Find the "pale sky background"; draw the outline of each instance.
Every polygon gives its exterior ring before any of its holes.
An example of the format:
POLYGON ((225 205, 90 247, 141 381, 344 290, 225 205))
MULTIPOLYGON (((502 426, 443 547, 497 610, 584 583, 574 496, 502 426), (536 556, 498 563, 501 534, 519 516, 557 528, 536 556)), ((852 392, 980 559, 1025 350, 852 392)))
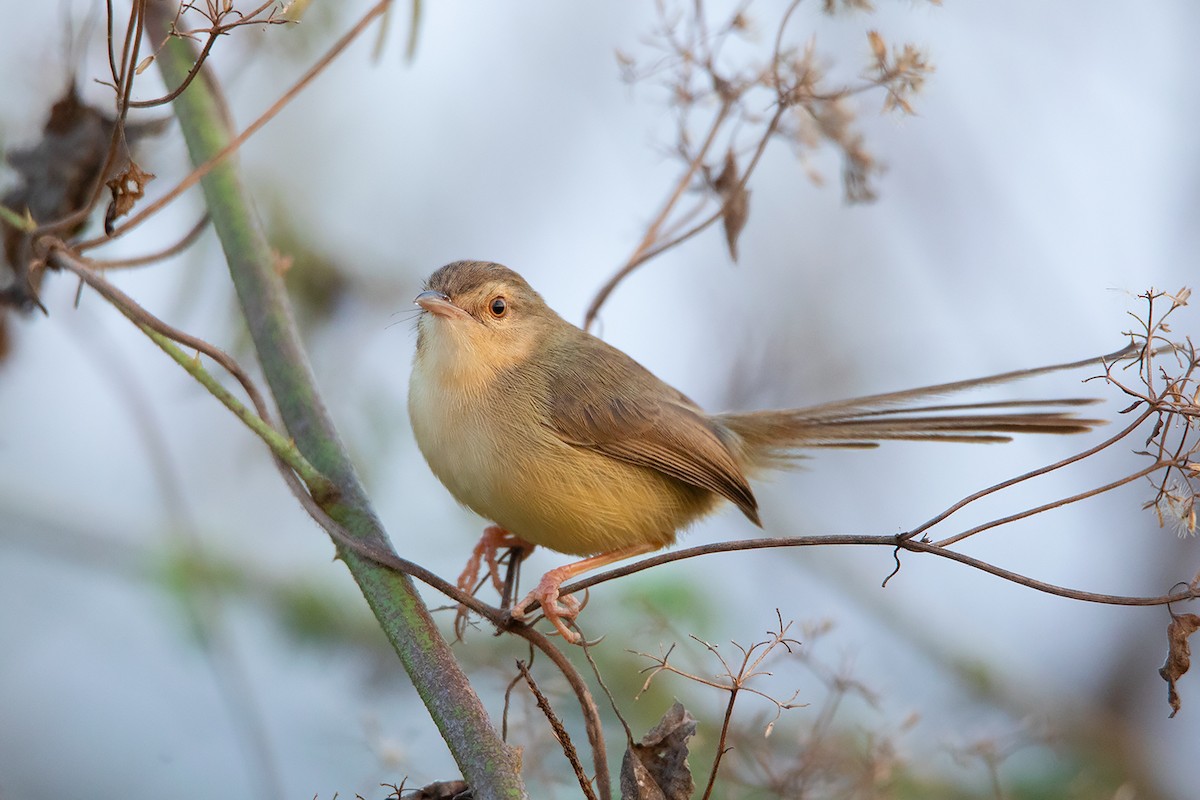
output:
MULTIPOLYGON (((791 30, 852 76, 868 57, 866 30, 924 46, 937 67, 910 118, 879 115, 877 94, 859 103, 869 148, 887 165, 875 205, 846 207, 830 152, 811 156, 830 180, 815 187, 783 146, 774 146, 752 183, 751 217, 733 266, 715 229, 643 268, 615 293, 603 314, 602 335, 707 407, 800 405, 1074 359, 1119 349, 1139 292, 1195 284, 1200 167, 1197 28, 1200 10, 1191 0, 1145 3, 881 3, 879 13, 829 19, 806 7, 791 30)), ((244 173, 265 219, 285 219, 307 244, 349 274, 358 291, 308 333, 314 370, 399 552, 445 575, 457 575, 483 522, 455 506, 415 452, 404 409, 413 338, 407 312, 425 274, 455 258, 495 259, 522 272, 562 315, 578 323, 592 294, 632 250, 680 167, 663 153, 673 131, 658 88, 621 84, 613 50, 644 54, 653 4, 427 3, 415 62, 400 58, 408 10, 398 7, 385 56, 373 62, 368 35, 244 149, 244 173)), ((89 292, 74 310, 74 282, 51 275, 44 290, 50 316, 28 318, 0 378, 0 679, 0 798, 131 795, 252 796, 262 791, 219 686, 163 571, 186 519, 204 548, 272 586, 314 585, 362 604, 326 538, 291 501, 259 444, 120 316, 89 292), (158 439, 171 466, 164 474, 149 453, 158 439)), ((1022 718, 1065 724, 1116 684, 1164 789, 1187 798, 1200 731, 1200 683, 1183 679, 1184 711, 1168 721, 1161 665, 1166 611, 1090 606, 1042 595, 944 561, 909 557, 886 590, 878 587, 893 562, 886 550, 811 550, 693 560, 592 593, 590 629, 607 629, 612 658, 695 634, 713 642, 757 640, 775 617, 838 624, 820 647, 880 693, 882 711, 848 710, 893 727, 912 712, 922 720, 901 746, 905 759, 974 782, 984 778, 950 760, 949 748, 1021 730, 1022 718), (655 580, 703 586, 712 614, 667 634, 629 623, 633 599, 655 580), (1007 715, 989 712, 943 669, 934 654, 980 663, 1014 700, 1007 715)), ((397 663, 295 643, 245 591, 226 600, 220 628, 263 727, 287 797, 352 796, 409 773, 412 786, 457 774, 397 663)), ((876 453, 829 453, 757 489, 768 535, 906 530, 969 492, 1080 450, 1075 439, 991 447, 892 445, 876 453)), ((1179 540, 1139 507, 1151 490, 1139 483, 1095 501, 982 536, 964 550, 1036 578, 1099 592, 1158 595, 1197 571, 1196 540, 1179 540)), ((4 148, 32 141, 69 72, 64 19, 71 8, 76 30, 89 4, 2 1, 0 128, 4 148)), ((237 121, 247 125, 357 16, 316 3, 301 28, 238 33, 215 51, 237 121)), ((235 321, 225 262, 210 234, 185 258, 114 278, 152 311, 254 363, 235 321)), ((1106 458, 964 516, 962 527, 1101 484, 1142 466, 1129 445, 1106 458)), ((139 254, 173 241, 197 217, 194 197, 152 229, 111 249, 139 254)), ((731 510, 688 532, 687 545, 757 534, 731 510)), ((1106 392, 1077 373, 1011 389, 1019 397, 1106 392)), ((160 191, 183 173, 180 148, 167 140, 144 155, 160 191)), ((488 657, 491 636, 480 630, 459 650, 470 663, 488 657)), ((752 11, 766 50, 779 12, 766 3, 752 11)), ((1196 336, 1196 315, 1184 308, 1175 329, 1196 336)), ((527 574, 565 561, 542 551, 527 574)), ((499 714, 499 692, 482 677, 490 711, 499 714)), ((100 74, 91 48, 79 80, 100 74)))

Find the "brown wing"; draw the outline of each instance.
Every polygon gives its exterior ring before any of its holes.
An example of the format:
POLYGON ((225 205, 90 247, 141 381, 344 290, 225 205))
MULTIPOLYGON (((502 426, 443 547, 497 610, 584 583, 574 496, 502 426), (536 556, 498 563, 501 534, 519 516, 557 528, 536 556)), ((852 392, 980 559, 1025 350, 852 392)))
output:
POLYGON ((757 502, 738 462, 721 437, 733 435, 714 424, 694 403, 617 349, 593 337, 570 341, 571 353, 555 362, 572 364, 572 368, 550 378, 549 423, 558 436, 570 444, 599 452, 612 458, 654 469, 691 485, 719 494, 734 503, 754 524, 761 524, 757 512, 757 502))

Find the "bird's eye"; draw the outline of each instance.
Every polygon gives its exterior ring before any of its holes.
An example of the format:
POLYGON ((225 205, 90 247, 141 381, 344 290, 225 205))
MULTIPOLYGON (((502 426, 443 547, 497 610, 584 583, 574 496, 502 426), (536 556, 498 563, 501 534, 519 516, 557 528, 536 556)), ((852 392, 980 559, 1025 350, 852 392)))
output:
POLYGON ((489 302, 489 310, 492 316, 498 319, 503 317, 506 313, 508 308, 506 299, 502 296, 496 296, 489 302))

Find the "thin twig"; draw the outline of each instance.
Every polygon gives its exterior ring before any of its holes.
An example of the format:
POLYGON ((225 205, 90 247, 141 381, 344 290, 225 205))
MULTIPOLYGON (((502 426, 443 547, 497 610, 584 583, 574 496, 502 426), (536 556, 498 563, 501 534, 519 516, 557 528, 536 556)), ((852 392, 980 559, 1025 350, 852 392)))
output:
POLYGON ((641 241, 622 267, 597 291, 585 314, 583 328, 588 331, 595 322, 600 310, 610 295, 624 279, 648 259, 646 253, 651 250, 670 214, 691 184, 693 178, 704 162, 732 107, 731 100, 724 100, 716 114, 701 148, 692 159, 659 213, 651 223, 641 241))
POLYGON ((561 721, 554 712, 553 708, 532 677, 525 662, 521 660, 516 661, 518 669, 535 698, 537 704, 550 723, 552 730, 575 774, 577 780, 587 800, 597 800, 596 794, 583 768, 574 745, 561 721))
POLYGON ((271 425, 269 409, 263 397, 247 373, 225 352, 205 341, 172 327, 146 310, 135 301, 80 260, 58 247, 51 253, 50 259, 56 266, 74 273, 116 307, 225 405, 271 448, 272 452, 300 476, 311 493, 320 498, 329 498, 337 495, 333 485, 307 461, 291 441, 271 425), (176 341, 209 356, 236 378, 250 398, 255 411, 246 408, 199 363, 175 346, 176 341))
MULTIPOLYGON (((620 270, 611 277, 599 291, 589 307, 585 320, 585 329, 589 327, 599 313, 603 304, 619 284, 639 267, 666 251, 681 244, 702 232, 721 219, 726 213, 731 200, 726 200, 710 215, 687 230, 651 247, 640 247, 620 270)), ((768 126, 767 130, 760 140, 752 158, 739 179, 735 190, 730 193, 730 198, 737 197, 745 188, 786 110, 785 106, 779 105, 768 126)))
POLYGON ((113 31, 115 18, 112 0, 106 0, 106 31, 107 53, 109 68, 113 83, 116 84, 119 80, 118 70, 116 64, 113 31))
MULTIPOLYGON (((941 522, 966 506, 984 497, 1030 479, 1044 475, 1089 457, 1109 447, 1128 436, 1154 413, 1153 409, 1147 409, 1143 414, 1123 430, 1098 445, 1049 465, 1025 473, 970 494, 915 528, 901 535, 905 539, 914 538, 941 522)), ((938 544, 949 544, 944 540, 938 544)), ((965 538, 964 534, 957 538, 965 538)), ((1065 500, 1059 504, 1066 504, 1065 500)))
MULTIPOLYGON (((127 105, 131 108, 144 108, 164 105, 172 101, 186 89, 200 72, 218 38, 229 33, 234 28, 250 25, 271 25, 281 21, 274 18, 274 13, 263 21, 256 18, 270 7, 276 5, 277 0, 268 0, 250 12, 241 12, 231 7, 225 11, 219 12, 217 19, 209 18, 211 25, 209 29, 175 33, 171 34, 193 36, 197 33, 207 33, 208 37, 198 55, 192 68, 176 88, 165 95, 149 100, 130 100, 127 105), (224 17, 231 14, 236 14, 238 18, 234 23, 221 23, 224 17)), ((177 21, 185 8, 181 5, 179 14, 175 17, 177 21)))
POLYGON ((1052 509, 1062 507, 1115 489, 1171 465, 1169 461, 1159 461, 1139 471, 1104 485, 1016 513, 981 524, 936 542, 939 547, 947 547, 984 531, 1039 514, 1052 509))
POLYGON ((206 228, 210 221, 209 215, 205 212, 194 226, 188 231, 180 241, 160 251, 142 256, 114 260, 91 259, 89 261, 93 268, 102 271, 117 269, 132 268, 154 264, 183 252, 193 243, 206 228))
MULTIPOLYGON (((125 122, 127 114, 129 95, 133 81, 133 67, 139 54, 145 19, 145 5, 148 0, 135 0, 131 10, 122 51, 120 74, 117 84, 117 101, 116 114, 105 157, 96 173, 92 186, 88 193, 88 200, 76 209, 55 220, 39 224, 36 233, 42 235, 50 235, 73 228, 86 220, 102 195, 108 174, 114 164, 121 144, 125 139, 125 122)), ((109 32, 111 50, 111 6, 109 6, 109 32)))
POLYGON ((634 742, 631 728, 621 711, 615 697, 609 688, 601 673, 599 666, 593 657, 591 651, 592 644, 583 638, 580 644, 586 659, 599 686, 607 698, 614 713, 624 730, 628 746, 632 746, 634 742))
POLYGON ((784 623, 781 612, 776 608, 777 629, 769 632, 770 639, 745 646, 732 642, 741 654, 741 661, 736 670, 722 654, 717 646, 694 635, 689 637, 705 648, 721 665, 722 674, 712 679, 683 670, 670 663, 670 658, 675 649, 675 644, 671 645, 665 654, 657 657, 646 653, 635 654, 649 659, 655 663, 641 671, 649 673, 638 695, 646 691, 657 676, 665 672, 677 675, 693 682, 729 693, 718 741, 702 800, 707 800, 711 797, 724 755, 732 748, 727 745, 735 703, 739 694, 745 692, 761 697, 776 707, 776 717, 767 725, 767 735, 785 710, 799 707, 795 702, 798 691, 786 700, 780 700, 750 684, 754 679, 772 674, 762 669, 764 662, 780 647, 793 654, 801 642, 787 636, 793 622, 784 623))
POLYGON ((903 540, 894 535, 836 534, 830 535, 747 539, 712 543, 660 554, 583 578, 561 588, 561 594, 569 594, 667 563, 718 553, 765 549, 822 546, 881 546, 931 554, 952 560, 1027 587, 1053 595, 1093 603, 1130 606, 1154 606, 1200 598, 1200 587, 1176 591, 1165 595, 1144 597, 1103 594, 1067 588, 1030 578, 978 559, 921 540, 903 540))
POLYGON ((211 31, 203 47, 200 51, 191 69, 180 85, 165 95, 151 100, 135 100, 130 102, 131 107, 140 108, 155 107, 166 104, 172 101, 188 88, 193 80, 200 72, 208 58, 213 47, 221 34, 219 30, 215 29, 211 31))
POLYGON ((712 793, 723 756, 732 747, 727 747, 727 740, 735 704, 739 689, 735 684, 729 690, 729 696, 726 705, 719 736, 716 752, 714 756, 705 790, 702 796, 702 800, 709 800, 712 793))
POLYGON ((90 239, 78 244, 77 248, 82 251, 98 246, 125 234, 152 216, 198 182, 214 168, 235 152, 254 134, 269 122, 305 88, 328 67, 330 63, 368 27, 370 23, 386 9, 392 0, 380 0, 344 35, 288 90, 270 107, 243 131, 234 137, 215 155, 197 167, 175 187, 118 226, 107 236, 90 239))

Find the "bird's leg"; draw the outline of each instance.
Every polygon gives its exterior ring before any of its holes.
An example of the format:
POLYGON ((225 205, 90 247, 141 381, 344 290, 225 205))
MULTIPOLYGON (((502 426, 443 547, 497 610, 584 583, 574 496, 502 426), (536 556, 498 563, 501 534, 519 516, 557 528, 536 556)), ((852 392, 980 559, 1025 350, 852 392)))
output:
POLYGON ((486 528, 474 548, 466 566, 457 581, 458 589, 473 595, 478 587, 480 567, 486 562, 488 569, 488 576, 499 594, 504 592, 504 583, 500 575, 498 551, 505 548, 512 548, 524 551, 521 555, 521 560, 528 556, 536 546, 507 531, 502 527, 493 525, 486 528))
MULTIPOLYGON (((514 552, 512 557, 520 561, 527 557, 536 546, 507 531, 503 527, 493 525, 486 528, 479 541, 475 546, 465 568, 458 578, 457 585, 460 590, 472 596, 479 587, 480 569, 486 563, 490 580, 502 597, 506 597, 506 586, 500 575, 499 560, 497 554, 502 548, 512 548, 514 552)), ((460 604, 455 621, 455 630, 460 640, 465 629, 468 611, 467 607, 460 604)))
POLYGON ((578 644, 583 638, 567 627, 564 619, 573 621, 581 608, 580 602, 570 595, 560 596, 559 589, 564 582, 581 574, 615 562, 654 551, 659 547, 649 544, 642 544, 623 548, 591 557, 550 570, 541 579, 536 587, 519 603, 512 608, 512 617, 523 620, 527 613, 526 607, 534 603, 539 603, 543 614, 554 626, 567 642, 578 644))
POLYGON ((519 586, 521 564, 533 551, 536 546, 531 544, 524 548, 515 547, 508 549, 506 555, 500 558, 496 564, 506 564, 506 569, 500 603, 501 610, 505 612, 509 611, 519 586))

